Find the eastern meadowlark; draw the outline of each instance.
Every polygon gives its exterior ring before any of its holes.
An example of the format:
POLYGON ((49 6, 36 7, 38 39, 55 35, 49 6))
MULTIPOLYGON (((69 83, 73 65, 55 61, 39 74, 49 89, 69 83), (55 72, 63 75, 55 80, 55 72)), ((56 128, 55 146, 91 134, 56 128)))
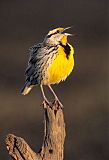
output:
POLYGON ((61 104, 58 98, 55 93, 51 87, 51 84, 55 84, 66 79, 73 69, 74 65, 74 58, 73 56, 74 52, 74 48, 68 42, 68 36, 72 35, 71 34, 64 32, 68 29, 72 27, 68 27, 66 28, 57 28, 50 31, 48 33, 45 37, 42 43, 36 44, 30 48, 30 56, 27 69, 26 69, 25 73, 26 77, 25 84, 24 88, 22 90, 22 94, 24 95, 28 94, 33 87, 38 84, 40 85, 43 97, 46 102, 49 103, 44 93, 43 86, 43 85, 47 85, 49 87, 55 98, 55 102, 59 102, 59 104, 61 104))

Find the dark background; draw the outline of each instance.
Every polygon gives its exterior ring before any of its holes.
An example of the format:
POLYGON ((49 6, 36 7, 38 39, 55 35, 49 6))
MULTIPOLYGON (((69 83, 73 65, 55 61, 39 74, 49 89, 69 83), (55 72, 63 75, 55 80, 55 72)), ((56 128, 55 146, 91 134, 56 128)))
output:
POLYGON ((107 43, 108 39, 108 21, 107 17, 108 7, 107 0, 53 0, 55 1, 47 0, 25 0, 21 1, 15 0, 1 0, 0 3, 0 160, 5 160, 10 159, 4 143, 5 138, 8 133, 12 133, 25 139, 34 151, 38 151, 42 144, 43 136, 43 110, 41 106, 42 100, 42 96, 39 87, 34 88, 30 94, 26 96, 21 96, 20 91, 24 83, 24 71, 26 67, 28 59, 28 48, 34 44, 42 41, 46 33, 50 30, 57 27, 67 27, 72 25, 74 26, 69 32, 77 35, 69 39, 70 43, 75 47, 75 68, 73 72, 66 81, 54 86, 54 89, 64 105, 64 109, 67 135, 65 142, 65 160, 107 160, 109 156, 107 147, 109 138, 107 133, 108 119, 107 107, 108 101, 107 97, 108 95, 108 57, 107 53, 108 51, 107 43))

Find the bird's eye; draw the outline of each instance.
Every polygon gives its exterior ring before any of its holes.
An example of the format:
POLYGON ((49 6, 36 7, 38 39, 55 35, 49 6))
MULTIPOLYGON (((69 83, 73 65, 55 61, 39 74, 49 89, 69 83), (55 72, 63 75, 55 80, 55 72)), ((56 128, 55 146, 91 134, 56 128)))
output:
POLYGON ((58 31, 57 29, 57 33, 60 33, 59 29, 58 31))
POLYGON ((60 33, 60 30, 58 30, 54 33, 50 33, 52 34, 47 35, 47 38, 49 38, 53 35, 58 34, 56 33, 60 33))

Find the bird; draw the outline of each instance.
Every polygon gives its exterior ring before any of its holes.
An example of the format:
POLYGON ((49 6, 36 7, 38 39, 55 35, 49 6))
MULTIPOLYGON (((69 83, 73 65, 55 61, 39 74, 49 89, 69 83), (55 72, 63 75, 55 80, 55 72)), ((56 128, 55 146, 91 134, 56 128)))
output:
POLYGON ((68 37, 73 35, 65 31, 72 27, 70 27, 62 28, 64 27, 60 27, 51 30, 48 32, 41 43, 35 44, 29 49, 30 55, 27 67, 25 73, 25 84, 21 92, 23 95, 27 95, 31 90, 33 87, 39 85, 41 89, 43 97, 45 102, 50 103, 47 98, 44 92, 43 86, 48 86, 54 96, 54 100, 61 106, 63 106, 56 94, 52 88, 51 85, 57 84, 62 81, 63 81, 69 76, 72 71, 74 67, 74 47, 70 44, 68 42, 68 37))

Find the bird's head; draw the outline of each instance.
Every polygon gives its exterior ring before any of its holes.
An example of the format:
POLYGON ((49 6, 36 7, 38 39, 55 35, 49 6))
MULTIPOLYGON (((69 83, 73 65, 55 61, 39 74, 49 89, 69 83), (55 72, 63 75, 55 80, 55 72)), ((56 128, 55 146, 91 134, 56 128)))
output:
POLYGON ((53 45, 57 45, 61 43, 64 45, 67 43, 67 37, 73 35, 65 32, 65 31, 70 28, 72 27, 68 27, 66 28, 57 28, 49 31, 44 40, 44 43, 51 46, 53 45))

